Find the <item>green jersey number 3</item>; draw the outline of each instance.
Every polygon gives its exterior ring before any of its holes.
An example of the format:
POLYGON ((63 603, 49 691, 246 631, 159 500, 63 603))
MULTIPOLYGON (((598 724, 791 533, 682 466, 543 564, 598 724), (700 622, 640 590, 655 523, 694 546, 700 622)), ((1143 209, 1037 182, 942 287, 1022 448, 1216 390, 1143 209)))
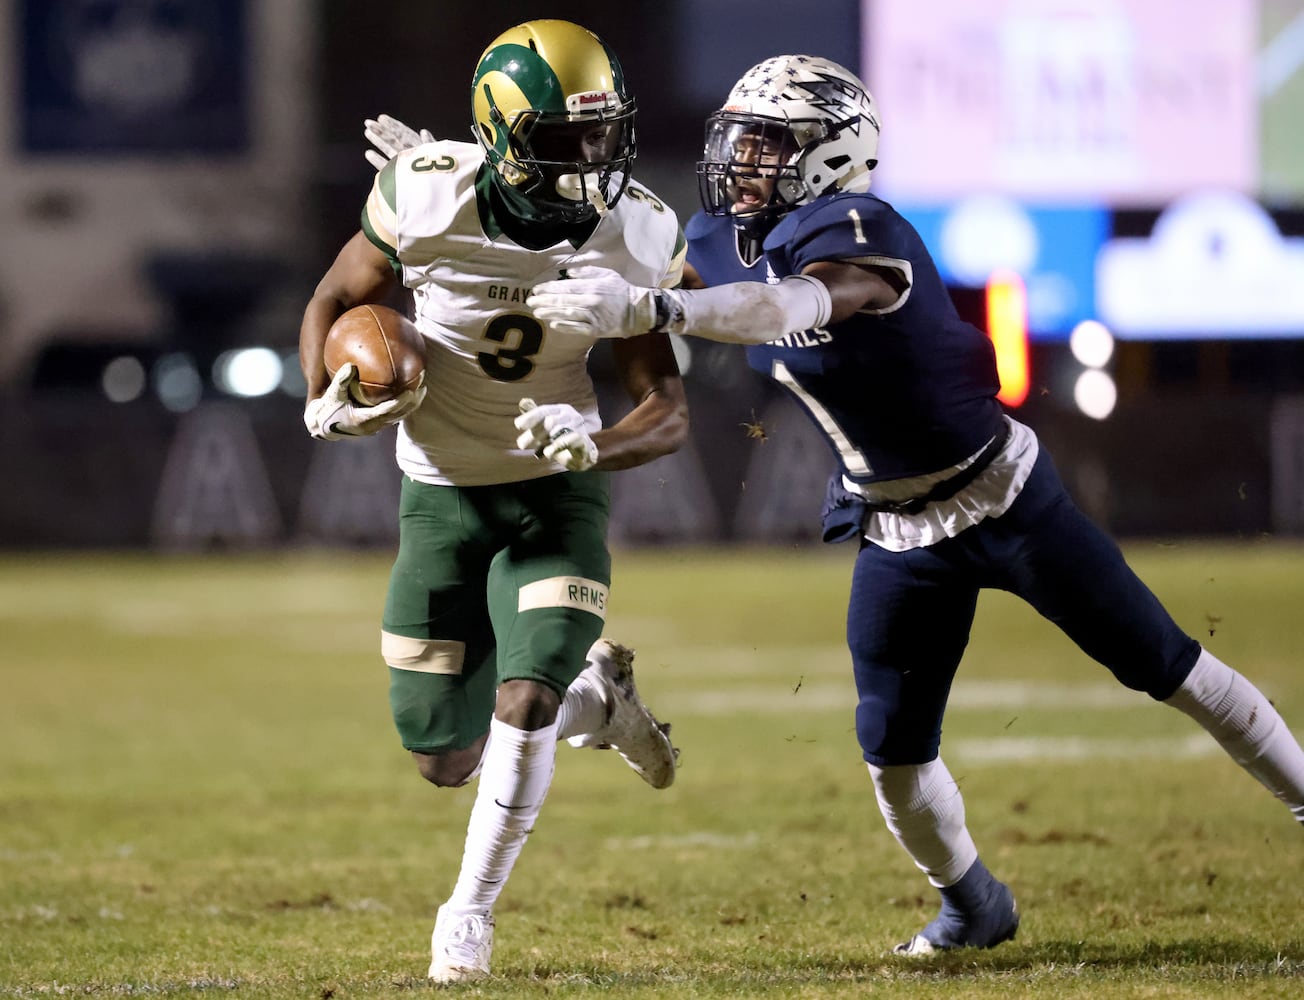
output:
POLYGON ((478 353, 477 360, 482 370, 492 379, 505 382, 515 382, 528 376, 535 366, 532 357, 539 352, 543 339, 543 326, 530 315, 504 314, 495 317, 485 328, 484 339, 503 345, 495 352, 486 351, 478 353))

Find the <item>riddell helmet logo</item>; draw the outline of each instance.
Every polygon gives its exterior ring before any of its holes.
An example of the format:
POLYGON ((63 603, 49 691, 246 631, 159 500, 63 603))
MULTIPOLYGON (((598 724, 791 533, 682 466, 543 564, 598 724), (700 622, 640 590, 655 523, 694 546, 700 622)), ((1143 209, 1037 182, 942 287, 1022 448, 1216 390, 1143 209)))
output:
POLYGON ((620 105, 620 98, 616 93, 608 91, 590 91, 568 95, 565 102, 568 110, 572 112, 577 112, 592 108, 596 106, 605 109, 618 109, 620 105))

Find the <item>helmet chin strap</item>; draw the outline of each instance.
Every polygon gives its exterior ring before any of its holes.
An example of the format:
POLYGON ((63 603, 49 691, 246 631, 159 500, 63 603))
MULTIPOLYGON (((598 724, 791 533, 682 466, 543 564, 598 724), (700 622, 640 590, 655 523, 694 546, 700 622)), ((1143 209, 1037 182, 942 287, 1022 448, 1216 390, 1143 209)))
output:
POLYGON ((522 193, 519 188, 507 182, 499 171, 491 188, 502 201, 502 208, 510 218, 505 224, 500 216, 501 227, 520 242, 521 230, 528 234, 546 230, 551 240, 547 245, 555 241, 555 231, 558 226, 565 228, 571 221, 550 212, 547 205, 522 193))

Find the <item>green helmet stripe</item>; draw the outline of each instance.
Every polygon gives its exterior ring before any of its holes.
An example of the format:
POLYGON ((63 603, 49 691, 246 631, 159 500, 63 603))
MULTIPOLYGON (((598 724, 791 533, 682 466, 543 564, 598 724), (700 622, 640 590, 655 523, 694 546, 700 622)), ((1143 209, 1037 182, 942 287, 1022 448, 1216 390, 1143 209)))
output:
POLYGON ((622 67, 618 59, 606 42, 599 39, 604 51, 608 58, 612 75, 613 89, 620 97, 623 102, 629 99, 622 67))
MULTIPOLYGON (((532 49, 522 45, 504 44, 495 47, 487 53, 477 69, 473 85, 478 87, 483 77, 492 72, 501 72, 517 86, 533 109, 550 113, 565 113, 565 95, 560 81, 551 67, 532 49)), ((505 114, 520 109, 506 109, 505 114)))

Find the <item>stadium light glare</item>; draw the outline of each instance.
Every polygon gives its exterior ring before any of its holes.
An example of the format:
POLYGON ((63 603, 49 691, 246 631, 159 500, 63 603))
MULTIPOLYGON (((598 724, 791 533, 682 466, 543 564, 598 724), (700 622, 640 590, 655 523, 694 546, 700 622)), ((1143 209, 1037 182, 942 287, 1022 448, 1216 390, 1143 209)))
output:
POLYGON ((203 388, 202 380, 191 356, 182 352, 164 354, 157 360, 152 371, 153 386, 163 406, 172 412, 181 413, 195 408, 202 398, 203 388))
POLYGON ((1069 343, 1072 354, 1081 364, 1088 368, 1103 368, 1110 360, 1115 350, 1115 340, 1108 328, 1101 322, 1094 320, 1083 320, 1071 331, 1069 343))
POLYGON ((144 366, 138 358, 128 355, 123 355, 113 359, 106 364, 101 375, 101 387, 106 397, 111 401, 117 403, 126 403, 139 398, 146 388, 147 376, 144 366))
POLYGON ((215 360, 213 367, 213 382, 219 389, 230 394, 248 398, 266 395, 274 391, 282 381, 282 360, 274 350, 264 347, 236 349, 224 352, 215 360))
POLYGON ((1083 414, 1096 420, 1105 420, 1113 411, 1117 402, 1117 389, 1113 378, 1107 373, 1099 369, 1092 368, 1081 373, 1076 381, 1074 388, 1074 401, 1083 414))

